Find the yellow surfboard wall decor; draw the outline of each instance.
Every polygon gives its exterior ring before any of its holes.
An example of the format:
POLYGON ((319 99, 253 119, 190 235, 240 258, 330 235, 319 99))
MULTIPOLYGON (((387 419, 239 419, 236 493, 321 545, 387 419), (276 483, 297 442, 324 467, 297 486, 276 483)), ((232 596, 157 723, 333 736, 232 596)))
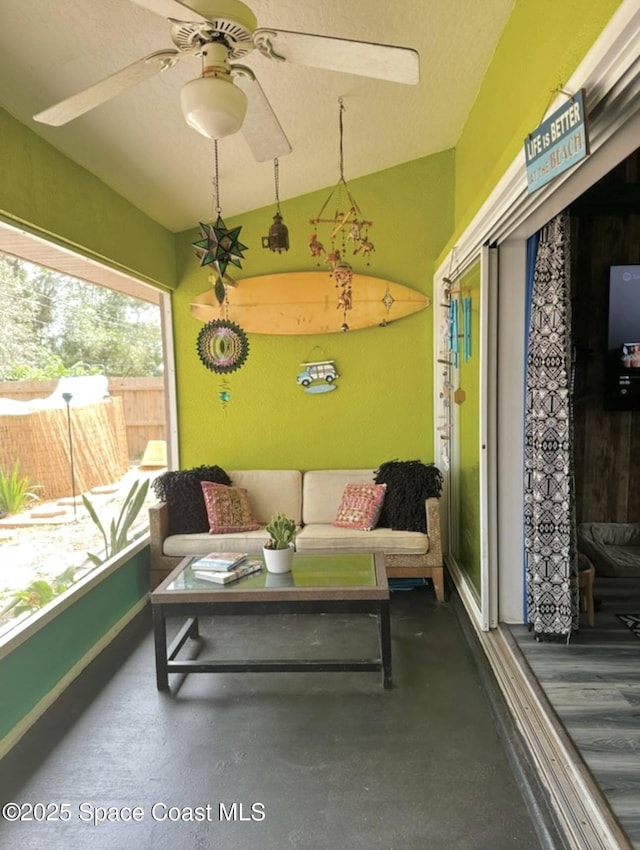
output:
MULTIPOLYGON (((227 287, 227 302, 223 305, 219 304, 211 287, 190 303, 191 315, 203 322, 225 318, 240 325, 246 333, 267 334, 318 334, 342 332, 343 312, 338 306, 339 289, 328 272, 315 271, 273 274, 239 279, 234 287, 227 287)), ((430 306, 430 299, 425 295, 402 284, 364 275, 354 274, 352 284, 352 308, 346 313, 346 321, 350 331, 383 325, 411 315, 430 306)))

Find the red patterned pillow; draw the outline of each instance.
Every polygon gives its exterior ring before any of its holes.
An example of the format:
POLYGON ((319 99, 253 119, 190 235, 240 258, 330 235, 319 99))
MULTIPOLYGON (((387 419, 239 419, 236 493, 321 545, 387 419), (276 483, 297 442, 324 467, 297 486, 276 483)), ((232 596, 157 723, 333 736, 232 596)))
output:
POLYGON ((208 482, 201 483, 209 524, 209 530, 211 534, 221 534, 256 530, 261 527, 253 518, 246 489, 208 482))
POLYGON ((369 531, 374 528, 380 515, 386 490, 386 484, 375 484, 347 484, 344 489, 339 510, 333 525, 339 527, 352 528, 369 531))

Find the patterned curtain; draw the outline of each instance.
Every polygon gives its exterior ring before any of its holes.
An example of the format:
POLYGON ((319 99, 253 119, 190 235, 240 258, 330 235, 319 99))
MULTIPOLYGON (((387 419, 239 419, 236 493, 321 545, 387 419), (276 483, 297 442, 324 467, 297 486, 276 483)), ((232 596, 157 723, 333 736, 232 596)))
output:
POLYGON ((528 622, 537 639, 569 637, 578 624, 577 554, 575 534, 572 417, 571 400, 571 333, 568 217, 564 212, 551 221, 540 233, 534 272, 529 324, 525 421, 525 488, 524 511, 526 588, 528 622))

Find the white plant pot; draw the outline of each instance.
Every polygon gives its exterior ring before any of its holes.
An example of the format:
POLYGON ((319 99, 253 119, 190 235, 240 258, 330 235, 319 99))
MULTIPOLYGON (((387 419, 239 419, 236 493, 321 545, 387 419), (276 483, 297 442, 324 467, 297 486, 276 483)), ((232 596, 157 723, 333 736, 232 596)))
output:
POLYGON ((271 549, 263 548, 263 555, 266 567, 269 572, 277 574, 286 573, 291 571, 292 567, 294 552, 294 548, 291 546, 286 549, 271 549))

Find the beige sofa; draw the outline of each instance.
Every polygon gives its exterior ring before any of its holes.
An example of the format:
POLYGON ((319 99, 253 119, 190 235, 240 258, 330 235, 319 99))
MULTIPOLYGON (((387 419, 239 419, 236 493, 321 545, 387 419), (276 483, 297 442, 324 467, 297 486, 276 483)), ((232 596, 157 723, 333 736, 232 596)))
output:
POLYGON ((426 533, 377 527, 370 531, 337 527, 332 524, 339 508, 344 487, 348 483, 372 483, 376 472, 369 469, 336 470, 240 470, 228 472, 234 486, 246 488, 254 519, 261 524, 260 530, 228 534, 193 533, 189 534, 169 534, 169 507, 161 501, 150 508, 151 583, 153 589, 185 556, 206 554, 212 551, 260 553, 268 536, 263 528, 274 513, 282 512, 293 518, 300 527, 296 540, 296 549, 301 552, 327 552, 344 553, 360 551, 384 553, 388 578, 409 578, 424 577, 432 580, 438 601, 444 601, 444 582, 439 520, 439 501, 435 498, 425 499, 426 533))

